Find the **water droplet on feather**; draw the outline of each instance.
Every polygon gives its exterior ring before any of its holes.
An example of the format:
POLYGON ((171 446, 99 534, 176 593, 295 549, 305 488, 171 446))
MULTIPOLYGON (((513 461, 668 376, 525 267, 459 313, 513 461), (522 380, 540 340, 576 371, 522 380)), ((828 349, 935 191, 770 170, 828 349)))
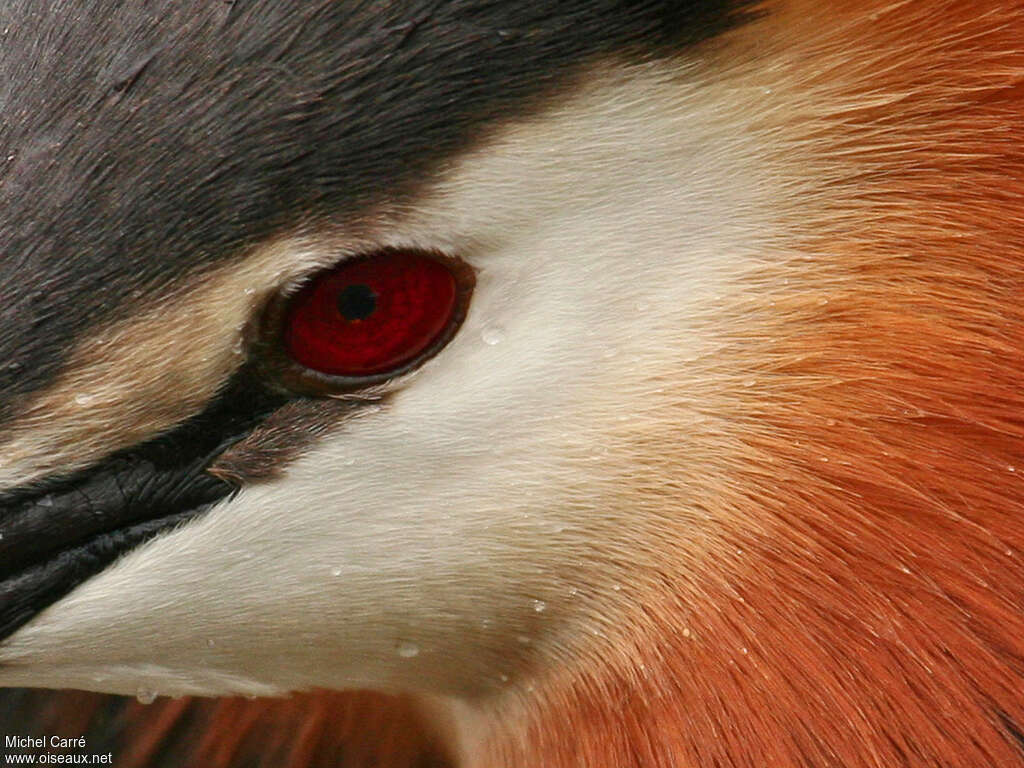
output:
POLYGON ((154 702, 158 695, 155 691, 142 687, 138 687, 135 698, 139 703, 147 705, 154 702))
POLYGON ((413 658, 419 655, 420 649, 418 645, 410 642, 404 642, 398 646, 398 655, 403 658, 413 658))

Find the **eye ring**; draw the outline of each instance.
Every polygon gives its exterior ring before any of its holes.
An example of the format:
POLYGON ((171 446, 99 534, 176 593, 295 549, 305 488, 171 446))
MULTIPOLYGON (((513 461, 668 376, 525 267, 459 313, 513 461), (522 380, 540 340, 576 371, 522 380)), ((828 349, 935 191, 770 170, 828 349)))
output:
MULTIPOLYGON (((291 394, 316 397, 325 397, 352 393, 383 383, 412 371, 434 356, 452 340, 466 317, 476 280, 474 269, 460 258, 433 251, 414 249, 387 248, 348 258, 329 268, 310 275, 296 291, 281 291, 271 298, 257 319, 251 354, 258 372, 272 388, 291 394), (296 300, 312 287, 352 265, 397 256, 428 260, 445 268, 453 280, 454 292, 452 306, 441 330, 413 357, 385 370, 364 375, 337 375, 314 369, 297 360, 289 351, 288 335, 289 321, 296 300)), ((376 297, 367 291, 346 292, 339 300, 346 302, 343 311, 351 319, 362 319, 372 310, 376 297)))

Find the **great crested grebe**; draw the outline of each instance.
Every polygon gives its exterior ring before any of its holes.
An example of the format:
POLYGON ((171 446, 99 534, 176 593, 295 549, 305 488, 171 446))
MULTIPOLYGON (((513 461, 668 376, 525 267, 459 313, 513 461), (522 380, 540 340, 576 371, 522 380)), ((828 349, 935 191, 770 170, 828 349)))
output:
POLYGON ((6 0, 0 21, 0 685, 116 693, 156 703, 13 690, 0 702, 0 736, 61 727, 117 747, 122 764, 506 768, 1024 766, 1024 6, 1016 0, 638 1, 504 0, 6 0))

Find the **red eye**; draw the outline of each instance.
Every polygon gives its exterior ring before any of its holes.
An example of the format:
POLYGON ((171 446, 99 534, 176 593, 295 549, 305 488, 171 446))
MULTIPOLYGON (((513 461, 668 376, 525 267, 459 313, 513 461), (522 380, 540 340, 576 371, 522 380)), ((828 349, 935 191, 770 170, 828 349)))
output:
POLYGON ((354 378, 382 376, 405 368, 439 347, 452 333, 462 310, 460 279, 449 265, 430 255, 405 251, 387 251, 352 260, 315 278, 291 299, 285 311, 282 340, 287 354, 302 366, 330 376, 354 378))

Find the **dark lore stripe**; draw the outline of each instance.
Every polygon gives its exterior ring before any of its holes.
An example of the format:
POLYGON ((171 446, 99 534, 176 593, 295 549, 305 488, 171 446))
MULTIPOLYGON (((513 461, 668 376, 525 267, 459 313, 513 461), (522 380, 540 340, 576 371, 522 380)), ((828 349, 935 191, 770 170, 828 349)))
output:
POLYGON ((0 641, 38 613, 99 572, 124 553, 168 529, 191 520, 234 491, 237 487, 206 472, 212 462, 228 447, 243 438, 288 400, 285 396, 265 392, 244 369, 207 409, 173 430, 141 446, 114 455, 95 465, 74 474, 0 495, 0 641))

